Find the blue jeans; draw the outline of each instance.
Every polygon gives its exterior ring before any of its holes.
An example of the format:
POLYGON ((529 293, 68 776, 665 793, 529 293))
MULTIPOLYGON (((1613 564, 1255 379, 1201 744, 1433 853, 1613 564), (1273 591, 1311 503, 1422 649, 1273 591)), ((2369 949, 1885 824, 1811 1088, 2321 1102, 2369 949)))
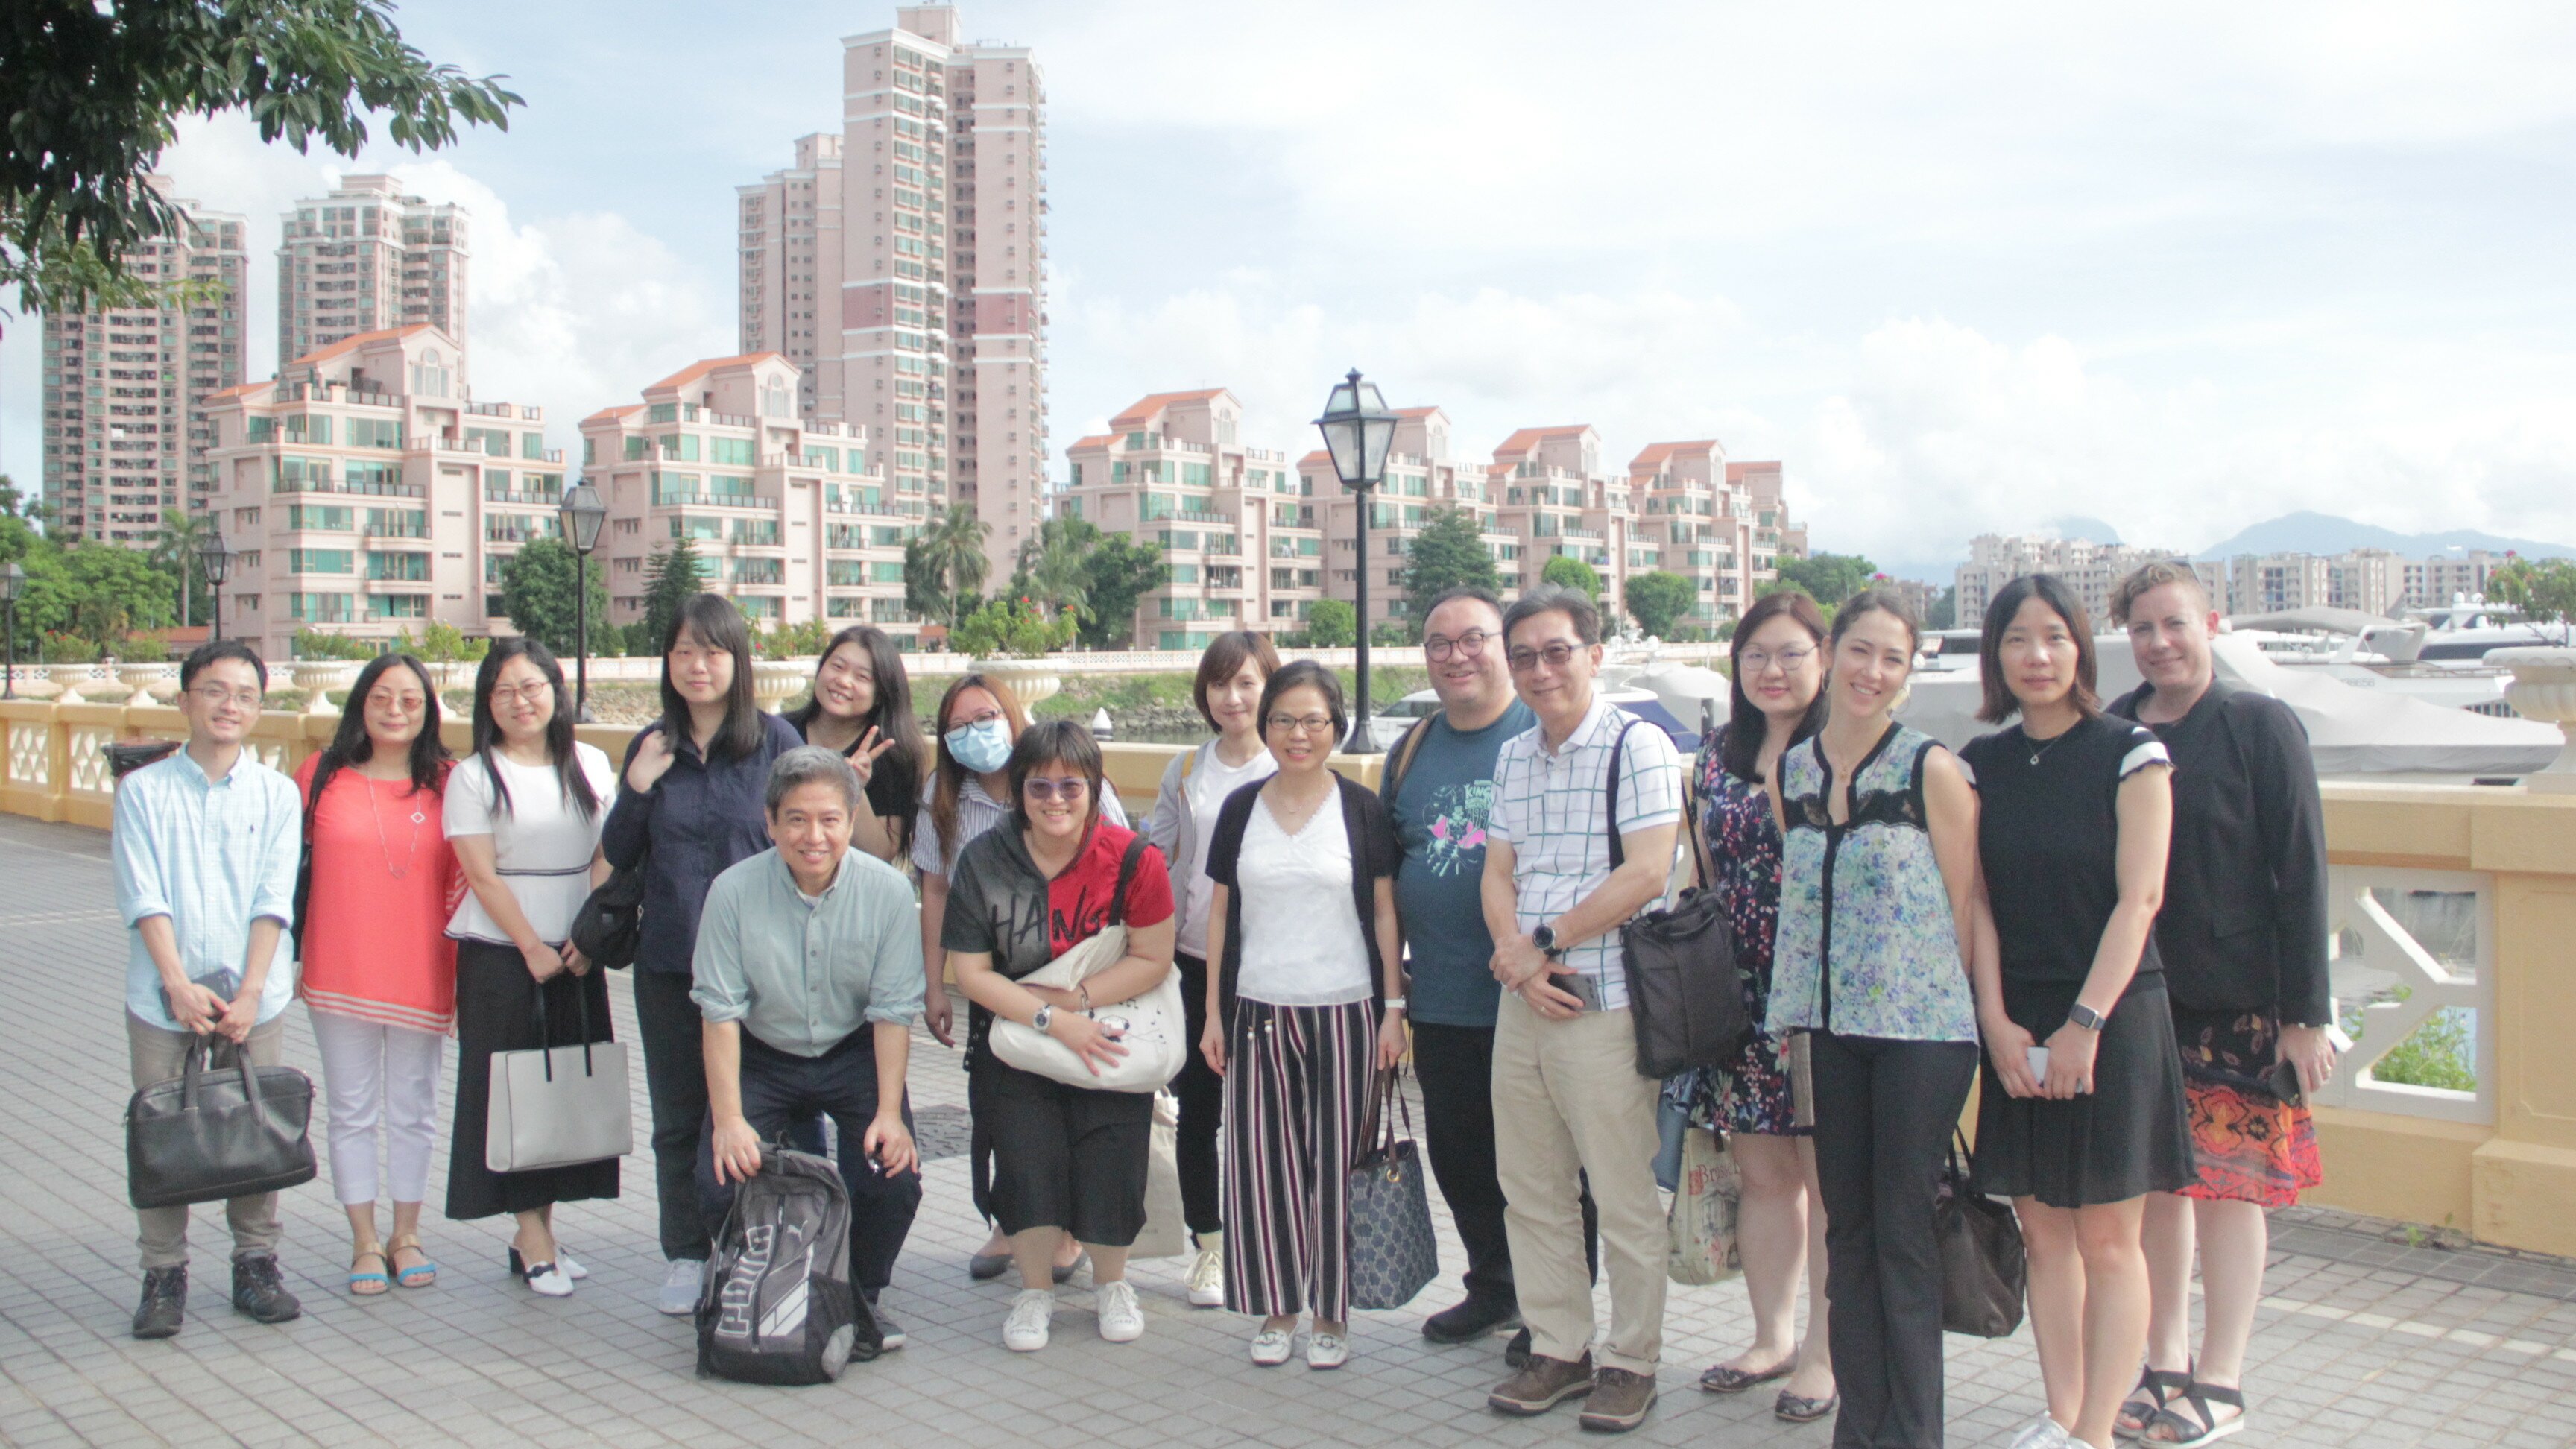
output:
MULTIPOLYGON (((744 1116, 765 1143, 791 1138, 790 1125, 803 1120, 819 1139, 818 1113, 832 1117, 839 1129, 838 1163, 850 1199, 852 1272, 857 1286, 871 1302, 886 1285, 923 1195, 917 1170, 887 1175, 861 1152, 864 1136, 878 1109, 878 1094, 872 1028, 864 1024, 820 1057, 804 1058, 769 1047, 746 1031, 741 1034, 740 1096, 744 1116)), ((734 1185, 717 1183, 713 1169, 711 1119, 700 1135, 696 1171, 699 1204, 710 1239, 719 1234, 733 1203, 734 1185)), ((901 1114, 908 1130, 913 1123, 907 1100, 901 1114)))

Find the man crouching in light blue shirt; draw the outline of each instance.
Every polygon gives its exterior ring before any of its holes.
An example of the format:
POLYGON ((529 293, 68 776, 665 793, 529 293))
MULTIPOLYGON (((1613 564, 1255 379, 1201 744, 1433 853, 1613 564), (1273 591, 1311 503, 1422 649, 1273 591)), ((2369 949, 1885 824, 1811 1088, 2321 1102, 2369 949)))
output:
POLYGON ((705 900, 695 949, 693 999, 701 1011, 710 1108, 697 1177, 711 1236, 720 1232, 737 1183, 758 1172, 763 1142, 781 1140, 790 1121, 821 1111, 839 1125, 839 1166, 851 1200, 852 1272, 892 1350, 905 1338, 879 1301, 920 1202, 921 1189, 905 1086, 911 1023, 922 1014, 925 988, 918 920, 910 885, 890 866, 849 846, 863 788, 848 761, 832 750, 807 745, 781 754, 772 766, 764 802, 773 847, 718 874, 705 900))
MULTIPOLYGON (((215 640, 199 648, 182 664, 179 708, 190 729, 186 747, 125 777, 116 792, 111 839, 112 867, 119 912, 129 930, 127 1022, 134 1088, 180 1076, 191 1044, 210 1036, 223 1064, 244 1051, 255 1066, 278 1065, 295 967, 278 944, 292 917, 302 830, 299 793, 290 779, 260 763, 243 745, 261 710, 267 674, 259 656, 241 641, 215 640)), ((232 1300, 237 1310, 265 1324, 292 1320, 301 1314, 274 1257, 280 1234, 277 1193, 270 1192, 228 1199, 226 1209, 234 1243, 232 1300)), ((138 1339, 169 1338, 181 1329, 187 1292, 188 1206, 138 1209, 144 1287, 131 1332, 138 1339)))

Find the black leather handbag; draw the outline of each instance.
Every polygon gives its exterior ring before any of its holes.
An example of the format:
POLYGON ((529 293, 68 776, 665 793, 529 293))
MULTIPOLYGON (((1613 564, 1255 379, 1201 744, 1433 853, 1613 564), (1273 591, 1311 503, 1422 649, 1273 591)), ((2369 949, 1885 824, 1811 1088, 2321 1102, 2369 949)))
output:
MULTIPOLYGON (((1640 913, 1620 929, 1621 951, 1640 1075, 1661 1080, 1687 1068, 1724 1066, 1736 1059, 1752 1029, 1730 925, 1719 893, 1709 888, 1695 813, 1686 808, 1682 828, 1688 833, 1698 888, 1682 890, 1673 906, 1640 913)), ((1608 786, 1611 866, 1617 871, 1625 857, 1615 824, 1625 730, 1613 748, 1608 786)))
POLYGON ((568 935, 569 943, 593 964, 610 969, 625 969, 633 964, 640 944, 642 907, 647 890, 647 876, 651 858, 649 852, 630 867, 620 867, 587 897, 572 922, 568 935))
POLYGON ((316 1177, 316 1160, 308 1136, 314 1087, 304 1072, 285 1066, 253 1067, 245 1050, 225 1040, 220 1048, 231 1060, 210 1070, 211 1042, 202 1036, 191 1042, 179 1077, 148 1085, 131 1096, 127 1118, 130 1204, 136 1208, 168 1207, 261 1194, 299 1185, 316 1177))
MULTIPOLYGON (((1396 1071, 1380 1072, 1377 1092, 1359 1140, 1370 1145, 1349 1172, 1350 1268, 1350 1305, 1356 1309, 1383 1310, 1399 1308, 1413 1300, 1438 1274, 1436 1234, 1428 1204, 1423 1161, 1411 1136, 1396 1138, 1393 1123, 1394 1110, 1401 1101, 1396 1071)), ((1408 1105, 1404 1107, 1408 1134, 1411 1128, 1408 1105)))
POLYGON ((2027 1283, 2025 1246, 2012 1207, 1979 1191, 1964 1164, 1964 1138, 1955 1128, 1935 1207, 1936 1235, 1942 1270, 1943 1325, 1947 1331, 1985 1338, 2010 1336, 2022 1323, 2027 1283))

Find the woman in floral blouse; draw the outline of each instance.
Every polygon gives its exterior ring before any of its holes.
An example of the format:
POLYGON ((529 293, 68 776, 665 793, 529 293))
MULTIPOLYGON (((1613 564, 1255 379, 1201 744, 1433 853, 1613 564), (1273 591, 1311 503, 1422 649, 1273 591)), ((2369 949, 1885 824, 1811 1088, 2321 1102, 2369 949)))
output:
POLYGON ((1745 1352, 1709 1368, 1699 1379, 1704 1391, 1730 1394, 1786 1377, 1774 1405, 1778 1417, 1797 1423, 1820 1418, 1837 1408, 1827 1330, 1824 1227, 1810 1128, 1796 1124, 1791 1084, 1790 1038, 1761 1029, 1770 993, 1782 863, 1782 840, 1774 788, 1782 755, 1822 725, 1825 624, 1814 602, 1802 593, 1784 592, 1759 599, 1740 622, 1733 641, 1730 720, 1704 739, 1695 794, 1709 886, 1720 893, 1731 926, 1749 1019, 1758 1024, 1737 1060, 1724 1068, 1695 1070, 1675 1084, 1687 1094, 1692 1122, 1727 1134, 1743 1180, 1738 1239, 1755 1326, 1755 1341, 1745 1352), (1796 1335, 1795 1310, 1802 1267, 1809 1285, 1808 1334, 1802 1343, 1796 1335))

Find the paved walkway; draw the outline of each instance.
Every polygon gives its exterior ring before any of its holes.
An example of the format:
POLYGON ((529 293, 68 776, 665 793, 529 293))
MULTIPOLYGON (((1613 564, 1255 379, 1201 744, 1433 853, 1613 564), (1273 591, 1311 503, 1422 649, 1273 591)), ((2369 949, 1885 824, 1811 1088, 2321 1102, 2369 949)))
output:
MULTIPOLYGON (((1488 1414, 1481 1395, 1501 1374, 1500 1343, 1439 1349, 1418 1337, 1420 1312, 1446 1305, 1455 1282, 1429 1290, 1415 1310, 1362 1316, 1353 1364, 1329 1378, 1246 1363, 1247 1320, 1187 1307, 1177 1260, 1137 1266, 1150 1329, 1140 1344, 1100 1343, 1083 1285, 1068 1290, 1050 1351, 1012 1356, 997 1343, 1009 1287, 967 1282, 962 1259, 980 1240, 959 1155, 929 1163, 925 1204, 893 1289, 912 1344, 823 1388, 761 1389, 696 1379, 690 1329, 647 1305, 658 1276, 649 1157, 629 1159, 623 1200, 567 1207, 559 1226, 594 1274, 570 1300, 535 1300, 504 1272, 505 1220, 452 1224, 432 1214, 425 1235, 446 1269, 435 1288, 358 1302, 339 1290, 345 1227, 324 1183, 289 1193, 283 1261, 307 1312, 296 1324, 262 1328, 229 1312, 220 1218, 200 1210, 193 1314, 178 1340, 140 1345, 126 1335, 138 1284, 118 1118, 128 1090, 120 1012, 123 937, 111 909, 102 835, 0 816, 0 979, 10 1005, 0 1049, 0 1444, 175 1443, 768 1444, 862 1441, 909 1445, 1529 1444, 1577 1441, 1571 1413, 1518 1422, 1488 1414)), ((2565 1264, 2428 1248, 2333 1213, 2284 1214, 2250 1376, 2255 1426, 2237 1444, 2558 1447, 2576 1443, 2576 1276, 2565 1264)), ((1672 1292, 1661 1406, 1633 1439, 1643 1444, 1824 1445, 1830 1428, 1780 1425, 1760 1392, 1728 1400, 1693 1391, 1696 1371, 1747 1340, 1741 1285, 1672 1292)), ((2037 1366, 2026 1334, 2001 1343, 1949 1339, 1950 1443, 1999 1446, 2039 1408, 2037 1366)), ((954 1059, 923 1039, 912 1077, 916 1101, 953 1144, 964 1090, 954 1059)), ((294 1009, 287 1060, 318 1073, 301 1008, 294 1009)), ((630 1003, 618 985, 619 1034, 632 1040, 630 1003)))

